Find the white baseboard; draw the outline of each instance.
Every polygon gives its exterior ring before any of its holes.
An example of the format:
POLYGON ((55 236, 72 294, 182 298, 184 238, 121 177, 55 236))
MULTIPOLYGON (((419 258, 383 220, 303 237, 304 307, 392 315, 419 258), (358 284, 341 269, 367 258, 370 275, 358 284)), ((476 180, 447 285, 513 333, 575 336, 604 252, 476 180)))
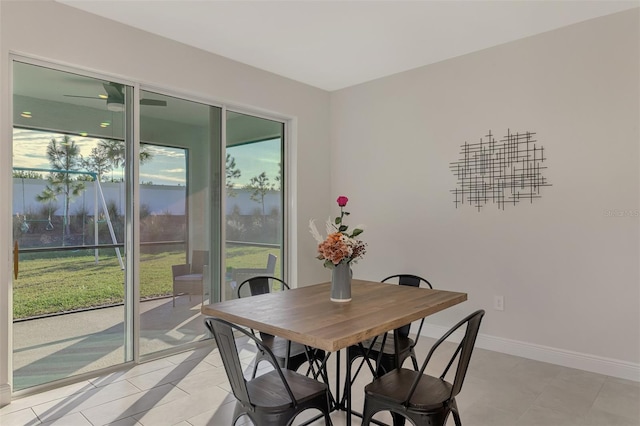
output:
MULTIPOLYGON (((476 341, 476 347, 484 349, 557 365, 588 371, 614 377, 640 382, 640 364, 602 357, 519 341, 492 336, 480 333, 476 341)), ((424 323, 421 335, 438 339, 448 331, 447 327, 433 325, 424 323)), ((454 335, 450 339, 459 341, 462 335, 454 335)))
POLYGON ((0 407, 7 405, 11 402, 11 386, 8 384, 1 384, 0 387, 0 407))

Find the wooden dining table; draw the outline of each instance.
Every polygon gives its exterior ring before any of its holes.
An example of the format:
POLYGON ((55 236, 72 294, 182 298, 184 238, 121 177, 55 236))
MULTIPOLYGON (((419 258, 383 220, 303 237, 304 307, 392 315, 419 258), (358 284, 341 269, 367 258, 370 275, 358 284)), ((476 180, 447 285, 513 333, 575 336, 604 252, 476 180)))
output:
MULTIPOLYGON (((329 353, 336 352, 433 314, 467 300, 466 293, 389 284, 353 279, 352 284, 352 299, 348 302, 335 302, 330 300, 330 282, 222 302, 202 306, 201 311, 204 315, 224 319, 234 323, 294 341, 310 347, 322 349, 329 353)), ((336 407, 347 411, 347 425, 351 425, 351 380, 345 380, 346 407, 336 407)), ((347 363, 345 375, 351 377, 351 366, 347 363)))

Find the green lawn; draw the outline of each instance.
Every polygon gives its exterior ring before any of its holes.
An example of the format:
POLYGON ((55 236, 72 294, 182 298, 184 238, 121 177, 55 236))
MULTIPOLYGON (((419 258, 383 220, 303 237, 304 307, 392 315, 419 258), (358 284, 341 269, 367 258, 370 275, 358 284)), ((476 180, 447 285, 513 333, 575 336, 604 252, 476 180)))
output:
MULTIPOLYGON (((30 254, 20 256, 20 275, 13 285, 13 311, 15 319, 119 303, 123 301, 124 293, 124 271, 120 268, 115 252, 111 250, 100 250, 99 261, 96 265, 92 251, 30 254)), ((142 255, 140 265, 140 298, 147 298, 172 294, 172 284, 171 265, 185 262, 184 250, 142 255)), ((268 253, 279 255, 278 248, 268 248, 244 246, 228 248, 227 253, 227 267, 265 268, 268 253)), ((278 265, 276 275, 280 274, 278 265)))

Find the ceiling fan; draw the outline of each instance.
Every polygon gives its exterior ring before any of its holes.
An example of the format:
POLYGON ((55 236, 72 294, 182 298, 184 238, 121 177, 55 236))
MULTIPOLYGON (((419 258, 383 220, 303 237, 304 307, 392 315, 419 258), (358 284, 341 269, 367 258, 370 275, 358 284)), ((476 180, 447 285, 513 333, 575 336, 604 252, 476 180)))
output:
MULTIPOLYGON (((107 95, 91 96, 65 95, 63 96, 70 97, 93 99, 106 100, 107 110, 119 112, 124 110, 124 100, 123 85, 116 83, 107 82, 102 84, 107 95)), ((149 99, 140 99, 140 105, 153 106, 166 106, 167 102, 163 100, 149 99)))

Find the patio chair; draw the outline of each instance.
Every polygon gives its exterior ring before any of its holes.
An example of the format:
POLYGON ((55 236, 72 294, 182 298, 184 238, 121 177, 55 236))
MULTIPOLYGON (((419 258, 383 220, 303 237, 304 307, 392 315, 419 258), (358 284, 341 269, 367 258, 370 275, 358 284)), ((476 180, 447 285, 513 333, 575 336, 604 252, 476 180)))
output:
MULTIPOLYGON (((273 356, 269 356, 259 350, 254 361, 253 377, 255 377, 259 363, 262 361, 272 362, 274 359, 279 367, 288 369, 296 372, 305 362, 309 362, 309 368, 307 371, 307 375, 312 371, 317 378, 317 374, 313 362, 322 363, 325 357, 325 352, 319 349, 307 348, 302 344, 290 341, 286 339, 263 332, 259 332, 263 344, 269 348, 273 356)), ((247 279, 238 286, 237 293, 238 298, 263 294, 279 291, 289 290, 289 286, 282 280, 278 278, 270 276, 258 276, 247 279)), ((320 372, 320 366, 317 371, 320 372)))
POLYGON ((254 424, 262 426, 279 426, 290 425, 295 417, 304 410, 311 409, 317 409, 324 415, 325 425, 331 425, 328 385, 290 370, 282 370, 278 365, 271 350, 259 339, 239 326, 217 318, 205 318, 205 324, 214 336, 234 395, 237 399, 231 425, 235 425, 239 417, 246 415, 254 424), (256 378, 249 380, 245 379, 237 348, 234 332, 243 334, 254 341, 258 349, 266 357, 271 357, 274 369, 256 378))
POLYGON ((393 417, 393 426, 401 426, 405 424, 405 418, 409 418, 413 425, 445 426, 449 413, 453 414, 455 425, 461 426, 461 421, 455 397, 459 394, 463 384, 477 336, 481 321, 484 315, 485 310, 478 310, 462 320, 441 337, 430 350, 419 371, 400 368, 395 369, 376 379, 365 387, 365 399, 362 426, 369 425, 373 416, 380 411, 390 411, 393 417), (434 353, 443 342, 452 334, 466 324, 465 334, 443 372, 439 377, 423 374, 434 353), (457 358, 458 361, 453 383, 446 382, 445 377, 457 358))
POLYGON ((173 305, 175 308, 175 298, 181 294, 188 294, 191 301, 191 295, 203 295, 204 273, 208 256, 208 251, 200 250, 193 250, 190 264, 172 265, 173 287, 173 305))

